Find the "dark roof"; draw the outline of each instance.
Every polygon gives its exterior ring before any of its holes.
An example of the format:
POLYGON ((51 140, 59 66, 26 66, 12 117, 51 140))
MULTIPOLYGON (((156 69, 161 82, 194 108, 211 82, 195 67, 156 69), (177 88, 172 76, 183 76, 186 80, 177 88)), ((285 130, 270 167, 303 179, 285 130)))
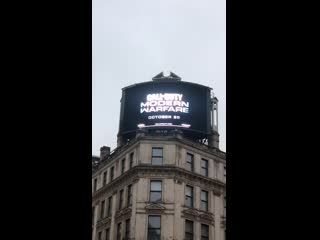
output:
POLYGON ((127 86, 127 87, 122 88, 122 90, 126 90, 126 89, 142 85, 149 84, 157 82, 162 82, 180 84, 187 84, 196 86, 200 87, 204 87, 209 89, 212 90, 212 88, 210 87, 195 83, 185 81, 181 81, 181 77, 171 72, 169 76, 164 76, 163 72, 161 72, 151 79, 154 81, 151 81, 143 82, 127 86))

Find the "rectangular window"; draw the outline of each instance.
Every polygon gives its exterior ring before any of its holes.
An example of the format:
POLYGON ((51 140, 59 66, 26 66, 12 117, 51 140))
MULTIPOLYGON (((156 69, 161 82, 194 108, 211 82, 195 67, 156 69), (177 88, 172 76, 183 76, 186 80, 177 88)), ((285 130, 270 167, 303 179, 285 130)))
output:
POLYGON ((112 214, 112 197, 111 195, 108 199, 108 211, 107 215, 109 218, 112 214))
POLYGON ((113 181, 114 177, 114 167, 111 167, 110 172, 110 182, 113 181))
POLYGON ((121 162, 121 174, 123 174, 125 170, 125 160, 124 158, 121 162))
POLYGON ((126 220, 125 233, 125 240, 129 240, 130 236, 130 219, 128 219, 126 220))
POLYGON ((192 221, 186 220, 185 223, 185 240, 193 240, 193 223, 192 221))
POLYGON ((162 181, 158 181, 159 180, 155 181, 151 181, 150 184, 150 202, 161 202, 162 198, 162 181))
POLYGON ((148 218, 148 240, 160 240, 161 238, 161 217, 159 216, 151 216, 151 214, 148 218))
POLYGON ((188 153, 187 152, 186 166, 187 170, 188 170, 192 172, 194 171, 194 156, 192 154, 188 153))
POLYGON ((97 191, 97 178, 95 178, 94 181, 94 192, 97 191))
POLYGON ((201 162, 201 175, 208 177, 208 160, 202 159, 201 162))
POLYGON ((106 184, 107 176, 107 172, 104 172, 103 175, 103 186, 107 185, 106 184))
POLYGON ((152 165, 163 165, 163 148, 152 148, 152 165))
POLYGON ((201 191, 201 210, 206 211, 208 211, 208 192, 206 191, 201 191))
POLYGON ((204 224, 201 224, 201 240, 209 240, 209 226, 204 224))
POLYGON ((100 218, 101 220, 104 216, 105 202, 105 201, 104 199, 101 203, 100 214, 100 218))
POLYGON ((226 177, 226 165, 224 165, 224 177, 226 177))
POLYGON ((133 161, 134 153, 131 153, 130 156, 129 167, 132 168, 133 166, 133 161))
POLYGON ((188 207, 193 208, 193 187, 187 185, 186 188, 186 197, 185 201, 186 199, 185 205, 188 207))
POLYGON ((127 191, 127 206, 131 206, 132 204, 132 185, 129 185, 127 191))
POLYGON ((123 194, 124 190, 120 190, 119 197, 119 210, 122 209, 123 203, 123 194))
POLYGON ((110 240, 110 229, 109 228, 105 230, 105 240, 110 240))
POLYGON ((102 232, 98 232, 98 240, 102 240, 102 232))
POLYGON ((121 240, 121 223, 122 222, 118 223, 117 230, 117 238, 115 239, 120 240, 121 240))

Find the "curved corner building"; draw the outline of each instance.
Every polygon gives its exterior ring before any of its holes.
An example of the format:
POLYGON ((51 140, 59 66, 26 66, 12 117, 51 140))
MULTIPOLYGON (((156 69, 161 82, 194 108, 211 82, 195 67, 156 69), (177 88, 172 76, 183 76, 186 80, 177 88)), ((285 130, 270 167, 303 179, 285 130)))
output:
POLYGON ((122 89, 122 93, 118 139, 118 147, 111 152, 109 147, 101 146, 99 157, 92 157, 92 183, 93 187, 92 210, 92 240, 120 240, 124 239, 147 240, 178 240, 197 239, 225 240, 226 218, 225 208, 226 168, 226 162, 225 153, 219 150, 219 140, 217 116, 218 112, 218 100, 213 95, 209 87, 183 81, 173 73, 166 77, 161 72, 150 81, 133 85, 122 89))

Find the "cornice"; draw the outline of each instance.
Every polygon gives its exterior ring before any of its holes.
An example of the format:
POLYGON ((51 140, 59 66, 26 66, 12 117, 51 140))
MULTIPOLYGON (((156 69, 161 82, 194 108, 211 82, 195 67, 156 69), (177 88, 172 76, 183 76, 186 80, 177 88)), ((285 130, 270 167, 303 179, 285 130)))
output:
POLYGON ((199 174, 190 172, 182 168, 174 166, 165 165, 161 166, 145 165, 137 165, 130 169, 120 176, 116 178, 110 183, 107 184, 94 193, 93 192, 92 198, 93 202, 97 201, 100 197, 109 192, 113 192, 114 195, 118 190, 130 184, 138 182, 140 178, 148 178, 154 176, 174 179, 176 183, 180 184, 183 182, 198 186, 211 190, 217 195, 221 195, 225 187, 225 183, 218 180, 205 177, 199 174))
POLYGON ((111 224, 111 216, 109 216, 104 218, 103 218, 97 221, 96 228, 98 229, 105 228, 106 226, 111 224))
POLYGON ((117 222, 130 218, 132 211, 131 207, 128 207, 124 208, 120 210, 118 210, 115 214, 115 221, 117 222))
POLYGON ((212 225, 214 225, 215 221, 214 218, 214 214, 209 212, 205 212, 194 208, 187 208, 183 210, 182 211, 182 217, 195 221, 200 221, 200 222, 212 225))

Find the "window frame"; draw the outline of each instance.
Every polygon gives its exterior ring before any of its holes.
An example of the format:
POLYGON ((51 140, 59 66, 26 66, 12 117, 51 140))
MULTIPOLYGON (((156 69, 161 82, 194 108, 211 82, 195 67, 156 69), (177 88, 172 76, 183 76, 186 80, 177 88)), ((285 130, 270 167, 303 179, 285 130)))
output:
POLYGON ((209 211, 209 192, 205 190, 201 190, 200 197, 200 209, 204 211, 209 211), (206 201, 202 199, 202 192, 206 193, 206 199, 207 197, 206 201), (206 205, 206 209, 203 209, 202 204, 203 203, 207 204, 206 205))
POLYGON ((122 225, 122 222, 119 222, 117 225, 117 230, 116 235, 117 233, 116 238, 117 240, 121 240, 122 225))
POLYGON ((98 188, 97 187, 98 183, 98 179, 96 177, 94 180, 93 186, 94 192, 96 192, 98 188))
POLYGON ((98 238, 96 239, 101 240, 102 240, 102 231, 99 231, 98 234, 98 238))
POLYGON ((131 206, 132 204, 132 190, 133 192, 132 188, 132 184, 130 184, 129 186, 128 184, 127 191, 127 207, 131 206))
POLYGON ((133 163, 134 153, 135 152, 130 153, 129 158, 129 168, 130 170, 133 166, 133 163))
POLYGON ((193 240, 194 238, 194 221, 192 221, 188 219, 186 219, 185 222, 185 239, 188 240, 193 240), (192 227, 192 231, 190 232, 187 231, 187 223, 190 223, 192 227))
POLYGON ((160 239, 161 239, 161 215, 148 215, 148 226, 147 239, 149 240, 151 236, 150 235, 150 229, 155 230, 160 230, 159 240, 160 239), (150 224, 150 217, 158 217, 160 219, 159 223, 160 221, 160 225, 159 228, 152 228, 148 227, 150 226, 149 222, 150 224))
POLYGON ((209 225, 201 223, 200 230, 200 239, 203 240, 209 240, 209 233, 210 229, 209 231, 209 225), (207 231, 207 236, 203 236, 202 234, 203 230, 202 232, 203 227, 206 227, 207 231))
POLYGON ((185 206, 189 207, 190 208, 194 208, 194 187, 190 185, 186 185, 185 188, 185 206), (187 193, 187 189, 188 187, 191 188, 191 196, 188 196, 187 193), (187 198, 191 198, 191 206, 188 206, 187 203, 187 198))
POLYGON ((105 231, 105 240, 110 240, 110 228, 106 228, 105 231))
POLYGON ((119 192, 119 203, 118 210, 121 210, 123 207, 124 193, 124 189, 121 189, 119 192))
POLYGON ((188 171, 194 172, 194 155, 195 154, 187 153, 186 162, 186 167, 188 171), (191 162, 187 161, 189 160, 188 156, 191 156, 191 162), (189 166, 188 168, 189 164, 191 165, 190 168, 189 170, 189 166))
POLYGON ((102 200, 100 206, 100 219, 103 219, 105 214, 104 215, 105 209, 105 200, 102 200))
POLYGON ((201 175, 207 177, 209 176, 209 161, 207 159, 203 159, 202 157, 201 162, 201 175), (202 164, 204 161, 206 164, 206 168, 203 167, 202 164), (205 172, 205 174, 203 174, 203 169, 205 172))
POLYGON ((126 219, 125 224, 125 234, 124 239, 126 240, 130 239, 130 229, 131 225, 130 227, 131 223, 131 219, 129 218, 130 219, 126 219))
POLYGON ((163 147, 152 147, 152 152, 151 155, 152 155, 151 160, 151 165, 158 166, 162 166, 164 162, 164 151, 163 147), (154 150, 155 150, 158 149, 160 150, 160 148, 162 153, 161 156, 155 156, 154 153, 153 149, 154 150), (154 164, 154 159, 161 159, 161 164, 154 164))
POLYGON ((156 180, 150 180, 149 195, 149 202, 156 203, 161 203, 162 201, 162 194, 163 190, 162 189, 163 189, 162 184, 162 180, 158 180, 154 179, 156 180), (161 196, 159 201, 151 201, 151 197, 152 193, 157 193, 160 192, 160 196, 161 196), (160 191, 156 190, 152 190, 152 182, 160 182, 161 190, 160 191))
POLYGON ((108 210, 107 215, 107 217, 111 217, 112 215, 112 198, 113 200, 112 196, 109 196, 108 201, 108 207, 107 212, 108 210))
POLYGON ((112 182, 114 180, 115 176, 114 174, 115 170, 114 166, 113 165, 110 169, 110 182, 112 182))
POLYGON ((103 172, 103 186, 105 186, 107 182, 107 171, 103 172))
POLYGON ((121 173, 122 175, 125 171, 125 160, 127 159, 123 158, 121 161, 121 173))

